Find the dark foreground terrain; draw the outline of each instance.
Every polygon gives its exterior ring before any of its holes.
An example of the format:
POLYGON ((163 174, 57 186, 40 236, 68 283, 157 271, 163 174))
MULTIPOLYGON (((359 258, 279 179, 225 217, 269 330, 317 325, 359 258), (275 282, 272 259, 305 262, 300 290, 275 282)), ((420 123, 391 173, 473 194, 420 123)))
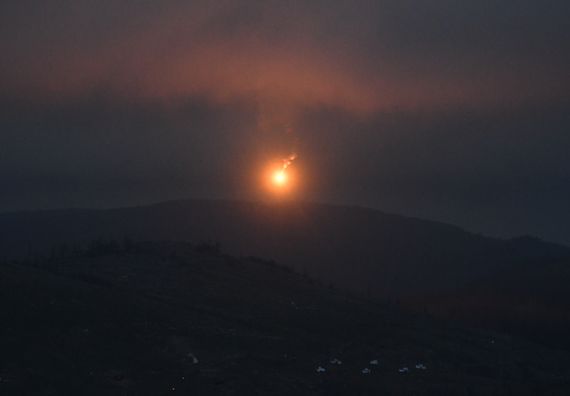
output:
POLYGON ((0 264, 0 395, 338 395, 570 395, 570 353, 501 334, 463 328, 425 316, 405 314, 397 305, 376 304, 323 286, 273 263, 254 258, 246 259, 223 255, 212 245, 192 246, 186 243, 127 243, 122 246, 99 244, 85 251, 71 253, 64 257, 0 264))

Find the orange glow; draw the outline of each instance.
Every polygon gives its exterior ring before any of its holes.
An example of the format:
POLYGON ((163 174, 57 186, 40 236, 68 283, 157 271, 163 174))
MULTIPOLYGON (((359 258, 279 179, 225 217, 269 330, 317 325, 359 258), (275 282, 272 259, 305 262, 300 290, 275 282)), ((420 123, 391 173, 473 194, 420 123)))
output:
POLYGON ((284 168, 284 164, 277 164, 273 163, 266 167, 264 172, 262 173, 261 184, 262 187, 271 199, 290 199, 297 195, 298 191, 297 192, 298 176, 297 171, 291 167, 284 168))
POLYGON ((271 177, 273 184, 278 187, 283 188, 288 184, 289 180, 288 169, 296 158, 297 158, 297 154, 293 153, 287 157, 282 160, 282 164, 280 168, 273 171, 271 177))
POLYGON ((287 175, 284 170, 278 170, 274 172, 273 176, 273 180, 274 184, 279 185, 277 186, 282 186, 286 184, 288 179, 287 175))

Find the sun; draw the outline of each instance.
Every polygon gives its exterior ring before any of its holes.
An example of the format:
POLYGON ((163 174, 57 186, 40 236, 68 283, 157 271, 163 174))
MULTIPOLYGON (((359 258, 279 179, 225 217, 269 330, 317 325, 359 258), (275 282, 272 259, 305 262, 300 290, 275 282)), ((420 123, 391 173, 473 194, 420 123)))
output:
POLYGON ((296 193, 298 182, 298 171, 291 166, 286 167, 281 163, 275 161, 264 168, 262 175, 262 186, 266 193, 268 193, 271 199, 285 199, 283 198, 291 199, 296 193))
POLYGON ((283 186, 287 184, 288 178, 286 172, 283 170, 278 170, 273 173, 272 179, 274 184, 278 186, 283 186))

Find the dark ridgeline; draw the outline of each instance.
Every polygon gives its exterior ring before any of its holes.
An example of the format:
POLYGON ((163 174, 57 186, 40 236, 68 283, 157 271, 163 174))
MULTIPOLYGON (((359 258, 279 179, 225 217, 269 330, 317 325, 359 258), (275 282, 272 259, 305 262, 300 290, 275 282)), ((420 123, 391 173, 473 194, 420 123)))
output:
POLYGON ((135 240, 216 241, 229 253, 237 255, 254 255, 275 260, 321 280, 375 296, 401 296, 453 289, 502 271, 522 260, 550 260, 570 257, 570 249, 529 237, 501 240, 470 233, 452 225, 389 214, 370 209, 303 203, 270 204, 229 201, 183 200, 140 207, 105 210, 70 210, 0 214, 0 250, 6 258, 48 253, 53 246, 64 244, 80 244, 100 238, 111 238, 119 240, 126 236, 135 240))
POLYGON ((551 349, 513 336, 459 327, 455 324, 421 315, 410 315, 394 304, 380 304, 330 288, 272 262, 257 258, 237 258, 224 254, 216 243, 138 243, 127 239, 122 241, 94 241, 85 249, 59 249, 49 258, 0 264, 0 310, 3 320, 0 330, 0 395, 150 395, 182 394, 209 395, 497 395, 567 395, 570 389, 570 351, 551 349))
POLYGON ((221 245, 225 252, 238 256, 258 256, 286 265, 321 282, 359 293, 364 296, 406 305, 415 310, 467 321, 471 324, 522 334, 550 344, 568 346, 569 342, 564 335, 570 328, 570 292, 566 285, 570 283, 570 250, 563 246, 548 243, 528 236, 505 240, 477 235, 447 224, 388 214, 370 209, 303 203, 253 203, 233 201, 181 200, 140 207, 105 210, 70 210, 0 214, 0 251, 4 257, 35 257, 73 251, 90 241, 100 238, 165 241, 214 242, 221 245))

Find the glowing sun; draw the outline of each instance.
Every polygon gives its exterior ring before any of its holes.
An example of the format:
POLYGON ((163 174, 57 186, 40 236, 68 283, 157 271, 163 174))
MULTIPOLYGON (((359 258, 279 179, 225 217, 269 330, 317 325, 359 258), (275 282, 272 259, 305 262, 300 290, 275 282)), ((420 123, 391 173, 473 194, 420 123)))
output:
POLYGON ((278 170, 273 173, 272 179, 274 184, 278 186, 284 186, 287 182, 288 178, 287 175, 284 170, 278 170))
POLYGON ((273 161, 266 167, 264 169, 262 182, 265 190, 269 193, 272 198, 282 199, 285 198, 291 198, 297 188, 298 182, 298 172, 294 167, 290 166, 295 158, 296 157, 292 155, 281 161, 273 161))

